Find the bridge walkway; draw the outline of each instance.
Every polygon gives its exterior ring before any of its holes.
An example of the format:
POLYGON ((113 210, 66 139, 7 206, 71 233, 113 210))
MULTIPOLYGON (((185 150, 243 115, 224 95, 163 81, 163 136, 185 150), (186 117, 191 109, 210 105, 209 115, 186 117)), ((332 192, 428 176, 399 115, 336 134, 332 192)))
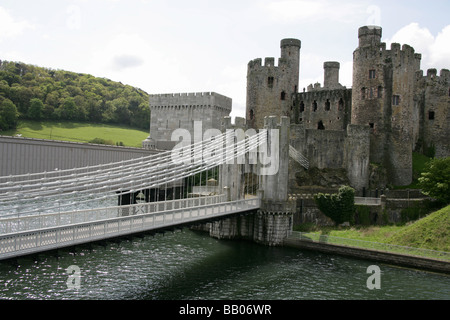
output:
POLYGON ((0 219, 0 227, 2 231, 0 235, 0 260, 15 258, 22 256, 93 242, 130 235, 155 231, 163 229, 208 221, 258 209, 260 205, 259 197, 229 202, 224 201, 224 195, 194 199, 186 199, 153 203, 149 203, 99 209, 61 213, 32 217, 10 218, 0 219))

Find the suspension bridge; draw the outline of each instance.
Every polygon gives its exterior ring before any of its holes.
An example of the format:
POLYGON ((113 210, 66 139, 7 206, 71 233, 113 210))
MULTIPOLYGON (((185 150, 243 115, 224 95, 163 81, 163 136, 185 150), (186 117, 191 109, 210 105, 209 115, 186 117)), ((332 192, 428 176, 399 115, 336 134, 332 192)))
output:
MULTIPOLYGON (((255 154, 262 154, 263 158, 271 154, 278 161, 291 157, 307 166, 307 160, 288 146, 287 133, 281 135, 288 147, 279 146, 280 136, 272 134, 269 127, 237 141, 235 131, 228 130, 207 140, 177 147, 173 150, 136 159, 101 165, 48 172, 0 177, 0 260, 7 259, 109 239, 204 223, 258 210, 270 203, 272 190, 279 189, 275 180, 287 166, 283 166, 269 178, 258 174, 261 164, 249 161, 255 154), (275 136, 279 141, 269 141, 275 136)), ((277 127, 272 120, 272 128, 277 127)))

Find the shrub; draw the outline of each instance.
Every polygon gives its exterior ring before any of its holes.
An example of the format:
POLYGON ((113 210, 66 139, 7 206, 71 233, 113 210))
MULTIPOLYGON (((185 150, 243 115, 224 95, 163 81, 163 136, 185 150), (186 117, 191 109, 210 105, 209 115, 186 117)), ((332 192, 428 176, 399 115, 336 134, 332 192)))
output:
POLYGON ((353 188, 346 186, 340 188, 338 194, 326 194, 318 193, 314 198, 317 205, 321 212, 334 221, 336 225, 343 224, 341 223, 348 222, 353 223, 353 219, 355 210, 354 197, 355 191, 353 188))
POLYGON ((440 201, 446 204, 450 204, 450 157, 442 159, 433 159, 428 162, 425 166, 425 170, 424 171, 419 179, 419 186, 422 190, 422 193, 430 197, 440 201))

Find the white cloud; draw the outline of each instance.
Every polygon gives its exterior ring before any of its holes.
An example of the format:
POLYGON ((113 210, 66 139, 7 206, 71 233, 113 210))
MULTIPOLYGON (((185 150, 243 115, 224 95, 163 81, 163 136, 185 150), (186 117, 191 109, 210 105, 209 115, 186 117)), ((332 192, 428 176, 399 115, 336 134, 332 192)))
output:
POLYGON ((450 25, 446 26, 436 37, 426 28, 422 28, 418 23, 411 23, 401 29, 393 35, 392 39, 388 39, 385 41, 389 47, 391 43, 407 44, 413 47, 416 53, 422 53, 422 69, 435 68, 439 69, 446 68, 450 68, 450 25))
POLYGON ((0 42, 2 39, 15 37, 21 35, 25 30, 30 29, 34 29, 34 26, 30 23, 24 20, 18 20, 13 17, 10 12, 0 6, 0 42))
POLYGON ((443 68, 450 69, 450 25, 448 25, 437 35, 434 42, 431 47, 430 60, 431 65, 437 68, 443 68))
POLYGON ((367 5, 361 4, 357 2, 353 3, 343 3, 340 1, 316 0, 283 0, 269 3, 264 7, 272 19, 281 22, 289 22, 310 20, 311 21, 326 20, 336 22, 351 22, 359 19, 361 15, 367 15, 367 5))
POLYGON ((140 88, 150 93, 161 93, 178 92, 177 88, 182 87, 189 87, 192 83, 192 79, 188 79, 182 74, 181 65, 177 58, 169 54, 158 47, 156 43, 149 40, 136 33, 130 32, 125 32, 113 36, 104 42, 98 44, 94 47, 86 65, 84 67, 87 72, 95 75, 104 77, 140 88))

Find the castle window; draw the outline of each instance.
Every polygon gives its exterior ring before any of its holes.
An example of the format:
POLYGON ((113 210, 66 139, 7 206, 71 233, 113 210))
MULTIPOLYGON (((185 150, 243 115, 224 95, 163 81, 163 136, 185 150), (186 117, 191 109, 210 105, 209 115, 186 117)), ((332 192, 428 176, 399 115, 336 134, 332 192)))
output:
POLYGON ((313 111, 316 112, 318 107, 317 103, 314 99, 313 106, 313 111))
POLYGON ((274 77, 268 77, 268 86, 269 88, 273 88, 274 81, 274 77))
POLYGON ((284 101, 286 100, 286 94, 284 90, 282 93, 281 91, 281 100, 284 101))
POLYGON ((250 111, 250 120, 253 120, 254 118, 254 111, 252 108, 250 111))
POLYGON ((400 96, 398 95, 393 95, 393 100, 392 104, 395 106, 401 105, 400 104, 400 96))
POLYGON ((374 97, 374 89, 372 88, 370 88, 369 93, 369 99, 373 99, 374 97))
POLYGON ((339 100, 338 107, 338 109, 339 111, 343 111, 344 109, 344 102, 342 98, 339 100))
POLYGON ((300 106, 300 113, 301 113, 305 111, 305 105, 303 101, 301 101, 300 106))
POLYGON ((369 79, 375 79, 376 77, 376 71, 374 70, 369 70, 369 79))
POLYGON ((370 128, 373 129, 374 129, 374 123, 369 123, 370 128))
POLYGON ((429 112, 428 116, 429 120, 434 120, 435 118, 435 112, 433 111, 429 111, 429 112))
POLYGON ((325 130, 325 128, 323 122, 324 121, 319 121, 318 126, 318 130, 325 130))
POLYGON ((303 118, 299 118, 299 122, 303 122, 303 118))
POLYGON ((325 104, 325 109, 326 111, 330 111, 331 107, 331 104, 328 98, 325 104))
POLYGON ((377 92, 377 96, 378 98, 382 98, 383 96, 383 88, 380 86, 379 85, 377 92))

